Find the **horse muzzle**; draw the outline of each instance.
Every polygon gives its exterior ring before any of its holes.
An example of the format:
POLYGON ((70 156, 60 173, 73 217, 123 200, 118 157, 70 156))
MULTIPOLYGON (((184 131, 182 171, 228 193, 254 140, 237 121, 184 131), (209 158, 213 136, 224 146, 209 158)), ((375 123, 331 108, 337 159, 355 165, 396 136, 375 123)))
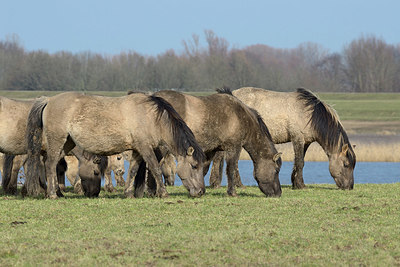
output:
POLYGON ((200 197, 205 194, 205 188, 201 188, 197 189, 191 188, 189 191, 190 196, 193 197, 200 197))

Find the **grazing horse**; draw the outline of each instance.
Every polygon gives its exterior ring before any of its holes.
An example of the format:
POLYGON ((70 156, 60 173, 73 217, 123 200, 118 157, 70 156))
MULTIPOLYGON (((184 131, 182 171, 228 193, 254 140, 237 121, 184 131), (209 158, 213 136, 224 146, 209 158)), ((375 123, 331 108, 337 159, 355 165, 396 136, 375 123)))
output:
POLYGON ((125 172, 124 161, 124 159, 121 153, 114 155, 108 156, 107 163, 107 167, 104 174, 105 180, 105 184, 104 186, 106 191, 111 192, 115 191, 114 190, 112 180, 111 172, 114 172, 114 177, 118 186, 122 186, 123 187, 125 186, 125 182, 123 176, 125 172))
MULTIPOLYGON (((5 153, 4 169, 2 177, 2 185, 3 191, 7 194, 17 194, 17 178, 19 169, 25 164, 27 151, 27 144, 26 139, 28 115, 31 108, 34 102, 33 100, 15 100, 0 96, 0 152, 5 153)), ((40 170, 42 179, 41 183, 44 187, 46 185, 45 179, 44 170, 40 170)), ((91 162, 85 160, 82 164, 89 168, 95 168, 91 162)))
MULTIPOLYGON (((124 165, 124 160, 121 154, 116 154, 105 158, 101 157, 102 168, 106 168, 102 172, 104 173, 105 183, 105 190, 109 192, 113 192, 114 188, 112 184, 112 179, 111 172, 114 171, 114 176, 119 186, 124 186, 125 182, 123 176, 125 172, 124 165)), ((90 173, 90 171, 85 170, 81 170, 82 166, 79 165, 78 157, 73 156, 64 157, 66 163, 65 168, 65 175, 70 183, 74 187, 74 191, 79 194, 84 194, 81 183, 80 172, 90 173)))
POLYGON ((161 159, 160 163, 162 171, 164 178, 164 184, 173 186, 175 181, 176 169, 175 157, 172 154, 168 153, 161 159))
POLYGON ((204 151, 207 157, 203 175, 207 172, 210 162, 217 151, 225 151, 226 155, 227 164, 233 168, 227 168, 228 183, 227 194, 235 197, 236 193, 233 181, 233 174, 232 170, 237 168, 239 153, 242 147, 250 154, 254 164, 254 176, 258 184, 261 191, 267 196, 281 196, 281 189, 279 179, 279 172, 281 165, 281 160, 280 155, 275 148, 267 128, 258 113, 250 109, 231 94, 229 89, 220 89, 219 93, 207 96, 198 97, 169 90, 159 91, 153 95, 161 97, 168 101, 182 117, 192 130, 197 140, 204 151))
POLYGON ((2 181, 2 185, 3 191, 7 194, 15 194, 17 191, 17 176, 14 172, 18 173, 17 167, 12 168, 12 164, 7 164, 15 158, 11 155, 22 155, 27 153, 27 145, 25 141, 25 137, 28 113, 32 106, 33 101, 15 100, 0 96, 0 152, 7 154, 5 163, 8 163, 3 167, 9 168, 7 172, 3 172, 2 181), (14 169, 13 175, 11 169, 14 169))
POLYGON ((26 159, 26 155, 18 155, 16 156, 8 154, 0 153, 0 170, 2 177, 2 186, 6 194, 16 194, 17 192, 18 175, 21 168, 25 163, 26 159))
MULTIPOLYGON (((158 97, 141 94, 136 94, 120 97, 113 97, 93 96, 72 92, 67 92, 45 99, 39 99, 33 106, 28 117, 28 173, 26 180, 37 180, 37 172, 35 168, 43 148, 46 153, 45 165, 48 184, 47 190, 49 198, 57 199, 55 166, 58 161, 76 145, 88 152, 97 155, 110 155, 129 150, 133 150, 133 155, 139 164, 143 160, 148 163, 150 170, 157 182, 157 196, 164 197, 169 196, 162 181, 160 166, 153 151, 164 144, 177 158, 178 164, 177 171, 184 185, 192 196, 199 196, 205 193, 204 179, 201 170, 205 156, 189 128, 172 107, 164 100, 158 97)), ((125 188, 126 197, 133 197, 133 181, 127 181, 125 188)), ((29 195, 37 195, 37 183, 30 183, 31 187, 26 189, 29 195)))
POLYGON ((251 87, 245 87, 233 91, 233 94, 244 103, 250 107, 258 111, 263 118, 269 129, 273 140, 276 144, 292 142, 295 156, 293 169, 291 177, 293 188, 304 188, 303 174, 304 158, 307 150, 310 144, 315 141, 319 143, 327 155, 329 160, 329 170, 338 187, 342 189, 353 189, 354 181, 353 173, 356 162, 356 157, 345 131, 334 109, 327 104, 323 102, 307 89, 300 88, 295 92, 277 92, 251 87))
POLYGON ((74 191, 79 194, 83 194, 88 197, 98 197, 100 190, 101 180, 105 173, 108 162, 107 157, 103 156, 98 156, 88 153, 77 146, 69 153, 73 155, 68 155, 59 161, 56 169, 57 173, 58 183, 61 191, 65 191, 65 175, 74 188, 74 191))

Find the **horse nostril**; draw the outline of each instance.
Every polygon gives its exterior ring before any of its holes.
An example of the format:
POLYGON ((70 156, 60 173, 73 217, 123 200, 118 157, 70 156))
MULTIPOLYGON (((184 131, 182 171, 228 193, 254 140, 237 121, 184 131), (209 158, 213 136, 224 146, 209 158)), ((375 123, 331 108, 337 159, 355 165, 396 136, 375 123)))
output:
POLYGON ((98 176, 100 174, 99 171, 95 170, 94 173, 95 176, 98 176))

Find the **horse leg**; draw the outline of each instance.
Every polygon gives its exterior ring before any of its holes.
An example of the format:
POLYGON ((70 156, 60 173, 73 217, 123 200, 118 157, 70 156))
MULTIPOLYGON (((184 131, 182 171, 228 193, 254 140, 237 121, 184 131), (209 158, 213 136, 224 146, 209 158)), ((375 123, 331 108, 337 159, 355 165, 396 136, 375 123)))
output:
POLYGON ((13 164, 12 169, 10 182, 9 182, 7 190, 10 194, 16 195, 17 194, 17 190, 18 178, 19 170, 21 169, 23 162, 22 163, 19 159, 16 163, 14 159, 15 164, 13 164))
POLYGON ((116 174, 114 170, 114 176, 118 187, 119 186, 124 187, 125 185, 125 179, 124 181, 123 175, 117 174, 116 174))
POLYGON ((221 185, 223 171, 224 161, 224 153, 223 151, 219 151, 214 155, 213 162, 209 182, 210 183, 210 187, 215 188, 219 188, 221 185))
POLYGON ((61 159, 58 163, 56 167, 57 179, 60 190, 65 192, 65 172, 67 167, 66 163, 64 159, 61 159))
MULTIPOLYGON (((12 181, 13 172, 15 167, 14 166, 14 160, 15 156, 14 155, 4 154, 4 158, 2 174, 2 187, 5 194, 13 194, 12 184, 11 179, 12 181)), ((15 188, 16 190, 16 186, 15 184, 15 188)))
POLYGON ((107 167, 105 172, 104 174, 105 182, 105 186, 104 184, 105 191, 109 192, 113 192, 114 190, 113 183, 112 185, 111 168, 109 167, 107 167))
POLYGON ((155 197, 157 193, 157 183, 154 177, 151 172, 147 172, 147 177, 146 181, 147 191, 148 196, 153 197, 155 197))
POLYGON ((227 192, 229 196, 237 196, 235 186, 234 180, 235 176, 235 173, 238 168, 238 161, 240 153, 237 152, 239 151, 226 151, 225 157, 227 165, 226 169, 227 175, 228 186, 227 187, 227 192))
POLYGON ((156 155, 154 151, 150 149, 151 150, 145 150, 142 154, 143 160, 147 163, 150 174, 153 175, 156 185, 157 190, 156 191, 156 196, 159 197, 169 197, 162 179, 162 172, 156 155))
POLYGON ((64 138, 66 139, 48 140, 47 147, 52 148, 47 150, 45 161, 45 173, 47 180, 47 192, 48 198, 52 199, 56 199, 63 196, 58 185, 56 167, 59 162, 75 145, 71 139, 68 136, 64 138), (66 140, 62 142, 61 140, 66 140))
POLYGON ((294 164, 292 174, 291 176, 292 186, 293 189, 301 189, 305 188, 305 186, 303 178, 303 173, 304 161, 305 151, 307 150, 308 146, 302 141, 296 141, 292 140, 294 151, 295 158, 294 159, 294 164))
POLYGON ((47 192, 48 198, 53 199, 57 199, 60 195, 59 188, 57 182, 56 166, 59 160, 58 158, 48 156, 45 164, 45 168, 48 186, 47 187, 47 192))
POLYGON ((206 159, 203 163, 203 176, 206 176, 209 170, 209 165, 210 167, 211 162, 215 155, 217 151, 210 151, 206 153, 206 159))
MULTIPOLYGON (((127 179, 125 183, 124 193, 127 198, 133 198, 134 196, 134 191, 135 187, 134 183, 136 183, 136 175, 138 171, 140 163, 142 162, 142 158, 141 157, 138 153, 132 152, 132 156, 130 157, 129 162, 130 162, 127 177, 127 179)), ((135 198, 136 196, 136 189, 135 191, 135 198)))
POLYGON ((241 150, 238 150, 237 153, 238 153, 236 157, 237 157, 237 160, 235 165, 234 174, 234 185, 239 188, 245 188, 245 187, 242 182, 241 179, 238 167, 238 161, 240 157, 240 154, 241 150))
POLYGON ((146 178, 147 169, 146 166, 146 162, 142 160, 139 165, 139 169, 138 169, 135 177, 134 188, 135 188, 134 195, 135 198, 141 198, 144 196, 144 192, 146 187, 146 182, 145 184, 146 178))

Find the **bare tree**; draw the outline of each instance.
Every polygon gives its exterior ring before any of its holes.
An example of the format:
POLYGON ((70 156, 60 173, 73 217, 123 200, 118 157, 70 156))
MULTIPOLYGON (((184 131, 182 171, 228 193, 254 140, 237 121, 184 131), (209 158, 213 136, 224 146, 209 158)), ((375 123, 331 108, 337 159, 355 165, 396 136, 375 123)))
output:
POLYGON ((369 37, 362 37, 351 42, 344 50, 344 55, 346 62, 346 71, 347 77, 351 84, 353 91, 358 92, 377 92, 384 91, 388 92, 395 91, 394 84, 396 73, 396 67, 395 50, 393 46, 386 44, 384 40, 371 36, 369 37))

